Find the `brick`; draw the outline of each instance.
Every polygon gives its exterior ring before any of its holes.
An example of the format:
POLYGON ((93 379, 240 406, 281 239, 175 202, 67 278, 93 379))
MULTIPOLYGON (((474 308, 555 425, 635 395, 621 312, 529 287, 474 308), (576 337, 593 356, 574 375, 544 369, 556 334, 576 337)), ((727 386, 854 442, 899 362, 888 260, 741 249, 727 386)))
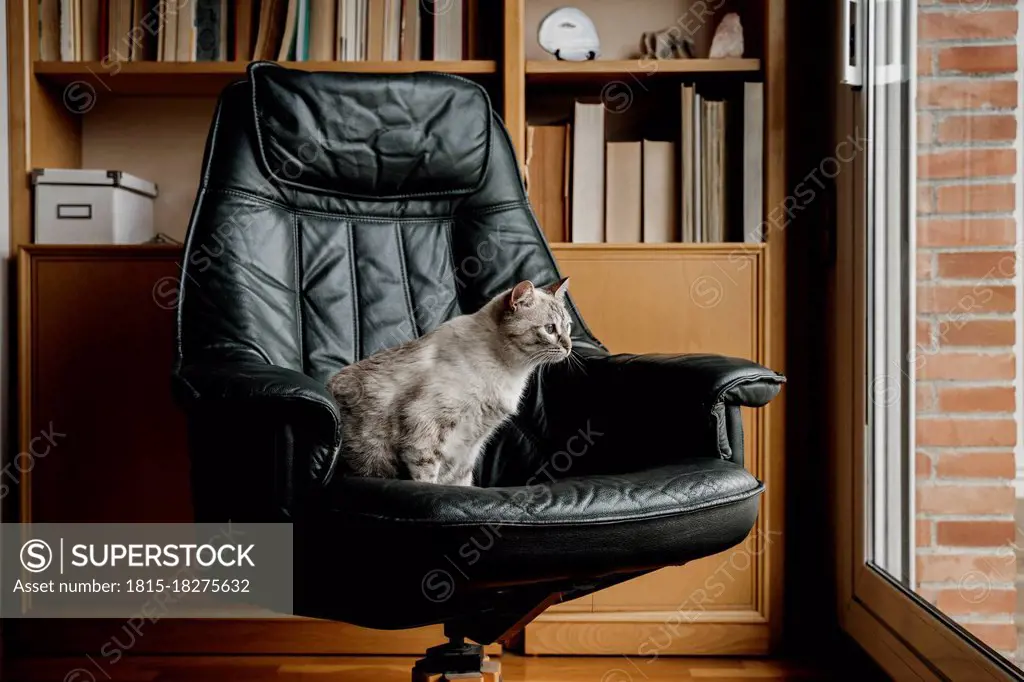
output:
POLYGON ((1012 176, 1015 172, 1016 155, 1013 149, 960 149, 918 155, 918 174, 921 179, 935 179, 978 178, 994 176, 1012 176))
POLYGON ((918 383, 915 387, 915 403, 917 412, 925 412, 934 410, 937 405, 936 389, 933 385, 925 383, 918 383))
POLYGON ((928 321, 919 319, 916 324, 916 343, 919 348, 919 353, 923 354, 934 351, 933 345, 934 341, 932 337, 932 324, 928 321))
POLYGON ((1016 226, 1013 218, 924 218, 916 220, 918 247, 997 246, 1011 246, 1015 244, 1016 226))
POLYGON ((1010 182, 1000 184, 960 184, 936 187, 935 191, 936 199, 936 210, 941 213, 1006 212, 1012 212, 1016 205, 1016 186, 1010 182))
POLYGON ((1017 107, 1017 83, 1013 80, 1004 80, 942 79, 924 78, 918 81, 917 107, 927 109, 1004 109, 1017 107))
POLYGON ((924 0, 923 2, 919 0, 918 5, 954 5, 963 11, 980 11, 992 6, 1003 5, 1015 5, 1018 0, 924 0))
POLYGON ((917 141, 918 145, 927 145, 933 143, 934 120, 934 116, 929 113, 919 111, 917 115, 917 141))
POLYGON ((935 209, 933 197, 933 189, 927 186, 919 185, 917 188, 917 195, 916 210, 918 214, 923 214, 932 213, 935 209))
POLYGON ((935 50, 930 48, 923 48, 919 47, 917 51, 917 75, 932 75, 934 72, 934 60, 935 50))
POLYGON ((933 471, 932 457, 924 452, 919 451, 915 453, 915 473, 918 478, 931 478, 933 471))
POLYGON ((1017 47, 1013 45, 987 45, 985 46, 969 46, 944 48, 938 51, 938 68, 940 72, 975 73, 1014 73, 1017 68, 1017 47))
POLYGON ((932 530, 933 524, 931 520, 916 520, 915 537, 915 542, 916 546, 921 547, 932 546, 932 530))
POLYGON ((1008 251, 975 251, 977 252, 941 253, 937 255, 938 276, 942 278, 961 279, 971 279, 984 281, 1013 279, 1015 272, 1015 253, 1008 251))
POLYGON ((1002 521, 992 520, 980 520, 978 521, 939 521, 936 525, 936 532, 937 544, 943 546, 972 547, 1009 547, 1015 538, 1015 523, 1011 520, 1002 521))
POLYGON ((956 616, 972 614, 992 615, 997 614, 1011 614, 1015 612, 1017 593, 1016 589, 991 589, 984 581, 972 582, 967 580, 956 589, 946 589, 938 591, 934 604, 944 613, 956 616))
POLYGON ((966 321, 951 321, 947 324, 939 323, 941 331, 940 337, 940 343, 945 346, 1013 346, 1016 338, 1015 323, 1011 320, 970 320, 966 321))
POLYGON ((1015 501, 1014 489, 1010 486, 940 485, 925 484, 918 486, 916 511, 921 514, 1013 514, 1015 501))
POLYGON ((950 285, 919 285, 917 289, 917 313, 937 313, 954 315, 970 313, 974 314, 998 312, 1014 312, 1016 301, 1015 287, 982 282, 975 285, 954 286, 950 285))
POLYGON ((939 411, 959 413, 976 412, 988 413, 1003 412, 1013 412, 1015 408, 1015 390, 1011 387, 966 387, 951 386, 939 388, 938 393, 939 411))
POLYGON ((1015 478, 1015 460, 1013 452, 1000 451, 955 452, 939 454, 934 461, 936 475, 941 478, 973 478, 1004 479, 1011 480, 1015 478))
POLYGON ((959 143, 1013 141, 1016 136, 1017 122, 1015 116, 998 114, 999 115, 956 115, 947 117, 938 124, 937 131, 937 138, 939 142, 947 144, 959 143))
POLYGON ((934 255, 930 253, 923 253, 919 252, 916 257, 916 279, 919 281, 931 279, 934 275, 934 255))
POLYGON ((974 581, 981 583, 988 581, 992 589, 996 589, 998 583, 1014 583, 1016 576, 1016 562, 1013 555, 944 554, 940 555, 917 555, 917 576, 920 583, 974 581))
POLYGON ((1014 446, 1016 442, 1016 422, 1012 419, 954 419, 947 417, 923 417, 919 416, 916 421, 916 431, 917 445, 924 447, 995 447, 999 446, 1008 447, 1014 446))
POLYGON ((984 354, 964 352, 940 352, 929 354, 925 353, 913 358, 913 362, 917 380, 950 380, 973 381, 1012 380, 1015 376, 1015 358, 1012 353, 998 354, 984 354))
POLYGON ((1002 651, 1015 651, 1017 647, 1017 635, 1016 626, 1012 623, 964 623, 962 626, 991 648, 1002 651))
POLYGON ((961 10, 947 13, 918 13, 918 43, 937 40, 956 40, 1013 38, 1016 34, 1018 21, 1016 12, 1005 11, 966 12, 961 10))

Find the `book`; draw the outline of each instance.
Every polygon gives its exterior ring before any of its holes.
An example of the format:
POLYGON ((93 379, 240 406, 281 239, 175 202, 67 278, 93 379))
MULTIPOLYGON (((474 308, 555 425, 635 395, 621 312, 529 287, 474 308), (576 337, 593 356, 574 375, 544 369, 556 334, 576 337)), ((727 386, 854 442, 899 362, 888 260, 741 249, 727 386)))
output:
POLYGON ((367 52, 366 59, 373 61, 383 60, 384 56, 385 29, 386 19, 386 0, 368 0, 368 17, 366 26, 367 44, 367 52))
POLYGON ((574 115, 572 125, 571 208, 570 234, 572 243, 599 243, 604 241, 604 187, 605 111, 603 103, 585 103, 577 100, 574 104, 574 115))
POLYGON ((743 113, 743 213, 742 226, 744 242, 755 243, 763 241, 762 227, 763 217, 764 120, 763 83, 745 83, 744 88, 743 113))
POLYGON ((177 7, 177 27, 175 51, 175 61, 182 62, 190 62, 195 61, 196 55, 195 25, 196 15, 196 5, 194 1, 177 7))
POLYGON ((663 243, 676 241, 675 231, 678 224, 676 190, 678 185, 676 180, 675 143, 670 141, 657 141, 645 139, 642 143, 642 242, 647 243, 663 243))
MULTIPOLYGON (((233 18, 233 48, 232 53, 234 61, 248 61, 252 59, 253 53, 253 43, 254 11, 253 0, 236 0, 233 18)), ((330 6, 334 7, 333 0, 327 0, 330 6)))
POLYGON ((86 61, 96 61, 100 60, 99 38, 100 16, 100 6, 101 0, 81 0, 81 31, 80 40, 82 45, 81 58, 86 61))
POLYGON ((695 92, 693 100, 694 107, 693 112, 693 178, 694 189, 692 210, 694 223, 694 242, 700 243, 704 241, 704 199, 705 193, 703 163, 704 158, 703 149, 703 132, 704 128, 703 105, 703 99, 701 95, 695 92))
POLYGON ((706 101, 704 105, 705 130, 703 167, 704 171, 704 242, 717 243, 726 241, 726 196, 725 109, 726 105, 725 101, 706 101))
POLYGON ((640 243, 642 238, 643 195, 642 190, 643 180, 642 147, 641 142, 632 141, 628 142, 608 142, 606 148, 606 184, 605 234, 607 243, 640 243))
POLYGON ((331 61, 335 59, 335 43, 334 39, 337 21, 336 14, 338 6, 336 0, 309 0, 310 4, 309 35, 309 47, 308 58, 312 61, 331 61))
POLYGON ((692 243, 697 241, 696 236, 696 224, 694 210, 696 203, 695 190, 694 137, 694 99, 695 93, 694 86, 684 84, 681 89, 680 172, 681 176, 680 199, 680 211, 681 221, 680 238, 682 242, 692 243))
POLYGON ((40 0, 40 59, 46 61, 60 61, 62 44, 60 0, 40 0))
POLYGON ((443 0, 424 0, 424 8, 429 15, 433 25, 433 44, 432 59, 437 60, 459 60, 463 59, 464 38, 463 33, 463 3, 459 1, 443 0))
POLYGON ((419 8, 420 4, 419 0, 402 0, 401 43, 399 59, 404 60, 416 60, 420 59, 421 30, 419 8))
POLYGON ((526 175, 526 188, 529 202, 547 241, 551 243, 564 242, 568 240, 566 203, 567 199, 568 161, 567 151, 569 130, 567 125, 527 126, 526 175))
POLYGON ((194 61, 218 61, 221 46, 221 35, 220 26, 222 19, 220 15, 221 9, 221 0, 192 0, 195 4, 195 24, 193 28, 195 41, 194 56, 194 61))
POLYGON ((288 0, 261 0, 257 36, 253 52, 253 60, 273 60, 277 54, 283 34, 285 20, 287 16, 288 0))

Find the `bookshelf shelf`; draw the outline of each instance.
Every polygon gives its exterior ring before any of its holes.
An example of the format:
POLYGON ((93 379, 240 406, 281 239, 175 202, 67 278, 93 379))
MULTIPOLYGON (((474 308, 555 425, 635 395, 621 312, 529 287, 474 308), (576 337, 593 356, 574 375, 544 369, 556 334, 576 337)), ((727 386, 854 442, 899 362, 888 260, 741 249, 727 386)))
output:
MULTIPOLYGON (((36 61, 33 66, 36 77, 46 83, 59 87, 66 87, 74 83, 82 83, 101 94, 105 92, 122 95, 216 95, 230 82, 244 77, 248 62, 131 62, 121 63, 36 61)), ((488 60, 465 60, 461 61, 386 61, 280 62, 286 66, 305 70, 362 73, 408 73, 420 71, 437 71, 468 76, 483 76, 497 74, 497 62, 488 60)))
POLYGON ((562 250, 585 251, 608 251, 625 250, 641 252, 663 252, 667 251, 692 253, 707 252, 719 253, 726 252, 749 253, 764 251, 765 243, 728 242, 700 243, 682 243, 678 242, 664 243, 591 243, 552 242, 550 247, 562 250))
POLYGON ((527 79, 532 82, 558 82, 580 80, 597 80, 625 76, 643 79, 659 76, 686 74, 708 74, 759 73, 761 68, 761 61, 757 59, 706 59, 646 60, 634 59, 632 60, 600 60, 577 62, 546 60, 532 60, 526 62, 526 71, 527 79))

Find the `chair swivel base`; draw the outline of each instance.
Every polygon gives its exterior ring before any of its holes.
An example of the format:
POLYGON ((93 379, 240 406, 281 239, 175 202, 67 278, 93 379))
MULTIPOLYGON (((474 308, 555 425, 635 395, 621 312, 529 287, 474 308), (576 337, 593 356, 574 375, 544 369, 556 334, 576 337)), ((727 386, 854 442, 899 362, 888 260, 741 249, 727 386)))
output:
POLYGON ((417 661, 412 672, 412 682, 474 681, 479 682, 501 682, 500 663, 489 659, 483 652, 483 646, 462 642, 456 640, 428 649, 425 657, 417 661))

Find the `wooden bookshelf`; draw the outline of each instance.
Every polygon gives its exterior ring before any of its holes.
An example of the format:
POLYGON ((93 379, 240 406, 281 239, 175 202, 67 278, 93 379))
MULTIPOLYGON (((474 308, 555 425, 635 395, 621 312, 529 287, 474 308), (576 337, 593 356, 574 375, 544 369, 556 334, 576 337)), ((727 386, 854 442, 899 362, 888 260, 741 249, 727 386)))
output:
MULTIPOLYGON (((231 82, 243 78, 248 62, 131 62, 109 65, 98 62, 67 62, 35 61, 32 69, 38 81, 61 89, 75 83, 85 83, 101 92, 117 95, 166 96, 181 96, 185 95, 214 96, 231 82)), ((465 60, 461 61, 422 61, 280 62, 290 68, 318 71, 364 73, 409 73, 421 71, 432 71, 456 74, 472 77, 497 74, 497 62, 492 60, 465 60)))
MULTIPOLYGON (((117 168, 158 182, 157 230, 183 239, 199 178, 200 162, 217 92, 245 74, 245 62, 125 62, 114 64, 40 61, 37 1, 7 3, 7 33, 9 58, 11 253, 32 242, 30 171, 34 168, 117 168)), ((715 15, 734 10, 742 13, 747 50, 743 59, 644 60, 631 57, 643 31, 694 25, 690 0, 581 0, 573 4, 594 17, 602 42, 602 58, 589 62, 561 62, 540 51, 536 39, 538 19, 562 3, 558 0, 480 0, 501 9, 489 18, 467 19, 486 23, 487 59, 462 61, 290 62, 286 66, 310 70, 371 73, 445 72, 470 77, 486 87, 506 126, 521 164, 525 163, 527 126, 578 95, 593 96, 608 82, 641 83, 628 116, 659 115, 662 129, 678 129, 680 83, 730 87, 752 81, 764 83, 764 151, 763 200, 765 221, 773 221, 786 202, 786 0, 724 0, 715 15)), ((755 533, 769 545, 747 548, 663 571, 551 609, 526 629, 524 650, 533 653, 634 655, 669 628, 677 634, 662 654, 765 654, 777 651, 781 633, 785 419, 785 392, 763 410, 745 412, 748 469, 767 484, 755 533), (728 589, 713 604, 686 605, 724 564, 730 567, 728 589)), ((786 225, 770 223, 764 243, 670 244, 551 244, 562 271, 571 274, 586 319, 615 352, 726 352, 742 355, 784 373, 786 367, 786 225)), ((187 638, 157 629, 146 635, 143 646, 169 652, 241 653, 253 623, 213 623, 192 625, 187 638)), ((277 653, 331 653, 337 649, 337 626, 309 623, 298 639, 294 623, 262 623, 259 640, 276 642, 277 653)), ((394 634, 363 633, 347 653, 388 653, 394 634)), ((73 622, 49 623, 48 642, 62 651, 74 646, 73 622)), ((698 53, 706 54, 712 26, 697 34, 698 53)), ((12 619, 5 628, 29 630, 12 619)), ((95 453, 100 469, 106 453, 95 453)))

